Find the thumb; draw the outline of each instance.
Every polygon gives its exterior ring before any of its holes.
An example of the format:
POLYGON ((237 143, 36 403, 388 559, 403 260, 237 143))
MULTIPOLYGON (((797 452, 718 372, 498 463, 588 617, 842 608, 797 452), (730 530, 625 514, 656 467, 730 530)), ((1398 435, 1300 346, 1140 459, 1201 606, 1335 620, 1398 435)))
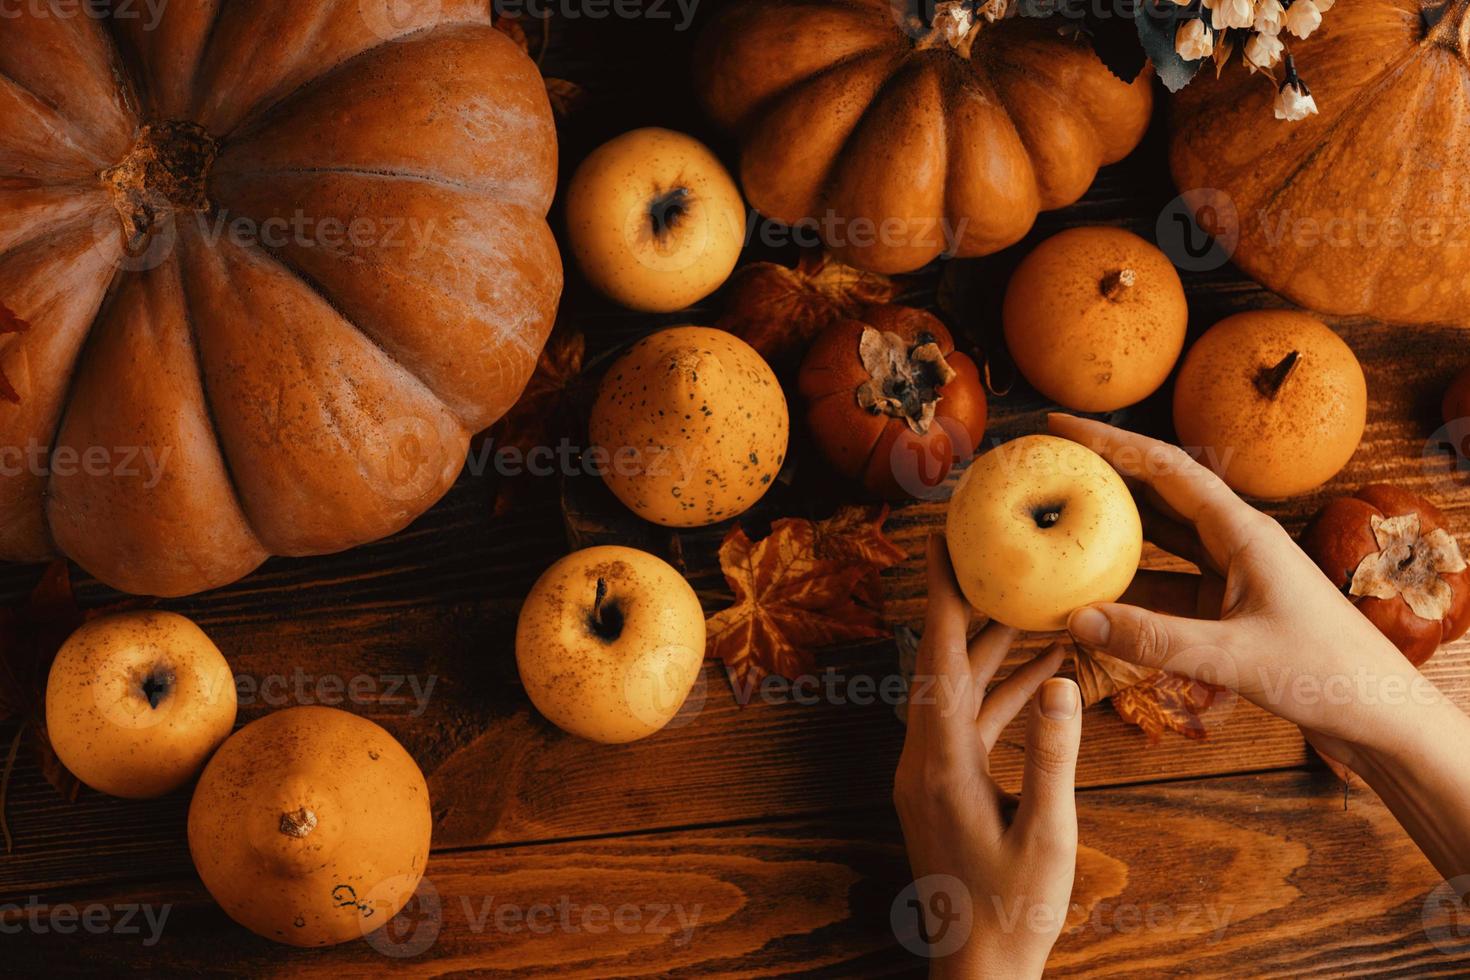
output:
POLYGON ((1131 605, 1106 603, 1076 609, 1069 618, 1068 631, 1079 644, 1138 665, 1183 674, 1212 683, 1221 683, 1218 676, 1226 647, 1227 627, 1219 622, 1164 615, 1131 605))
POLYGON ((1050 844, 1076 846, 1075 772, 1081 735, 1081 701, 1079 688, 1071 679, 1053 678, 1045 683, 1034 701, 1027 730, 1023 790, 1016 823, 1024 836, 1045 841, 1050 844))

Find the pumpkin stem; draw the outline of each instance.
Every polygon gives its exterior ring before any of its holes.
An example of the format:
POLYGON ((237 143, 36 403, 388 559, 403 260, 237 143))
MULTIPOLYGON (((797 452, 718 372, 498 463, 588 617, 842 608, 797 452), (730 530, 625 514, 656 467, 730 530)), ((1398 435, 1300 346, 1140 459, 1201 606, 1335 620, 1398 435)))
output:
POLYGON ((859 356, 870 377, 857 388, 856 398, 860 407, 875 415, 881 414, 904 420, 915 434, 926 435, 933 423, 942 388, 956 377, 956 372, 948 363, 935 337, 927 333, 920 334, 912 345, 898 334, 865 327, 859 345, 859 356))
POLYGON ((1126 268, 1107 273, 1100 282, 1100 290, 1103 296, 1113 302, 1119 302, 1137 282, 1137 275, 1134 270, 1126 268))
POLYGON ((1299 351, 1292 351, 1274 367, 1260 369, 1254 380, 1255 388, 1268 399, 1276 398, 1288 379, 1300 365, 1302 357, 1299 351))
POLYGON ((1016 13, 1012 0, 939 0, 927 26, 916 17, 912 19, 917 32, 924 32, 915 45, 918 50, 928 50, 946 44, 960 57, 967 60, 971 57, 974 45, 980 35, 982 23, 993 23, 1016 13))
POLYGON ((1421 14, 1427 30, 1427 39, 1430 43, 1446 47, 1457 52, 1463 58, 1470 59, 1470 0, 1444 0, 1441 4, 1424 7, 1421 14))
POLYGON ((128 254, 135 256, 145 253, 159 227, 176 212, 206 212, 211 208, 207 188, 209 174, 219 150, 219 144, 207 130, 193 122, 166 122, 145 124, 127 154, 114 166, 102 171, 99 178, 109 191, 123 227, 128 254))
POLYGON ((296 839, 303 839, 310 835, 317 826, 318 819, 314 812, 303 806, 296 810, 282 814, 279 823, 280 832, 285 836, 296 839))

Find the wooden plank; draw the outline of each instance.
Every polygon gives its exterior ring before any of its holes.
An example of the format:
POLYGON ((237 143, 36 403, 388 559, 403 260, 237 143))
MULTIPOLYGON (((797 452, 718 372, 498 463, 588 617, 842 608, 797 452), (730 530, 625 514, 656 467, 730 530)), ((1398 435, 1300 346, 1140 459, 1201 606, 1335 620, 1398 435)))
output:
MULTIPOLYGON (((436 855, 427 874, 437 906, 427 898, 371 940, 284 958, 281 948, 235 927, 191 880, 69 892, 62 910, 149 904, 155 920, 169 907, 157 943, 140 914, 141 935, 89 934, 86 958, 66 955, 78 940, 51 932, 47 896, 37 895, 37 910, 4 909, 6 965, 18 974, 76 975, 119 972, 146 955, 150 975, 353 976, 384 972, 425 977, 455 974, 584 977, 673 975, 760 976, 797 972, 861 976, 918 973, 923 965, 896 941, 891 908, 910 877, 892 815, 883 810, 836 819, 761 824, 436 855)), ((1447 932, 1448 920, 1423 913, 1437 877, 1375 797, 1355 794, 1346 807, 1332 780, 1294 772, 1082 793, 1080 823, 1084 844, 1070 925, 1050 963, 1054 976, 1138 976, 1165 972, 1201 976, 1338 976, 1368 971, 1381 976, 1458 975, 1470 964, 1470 941, 1447 932)))

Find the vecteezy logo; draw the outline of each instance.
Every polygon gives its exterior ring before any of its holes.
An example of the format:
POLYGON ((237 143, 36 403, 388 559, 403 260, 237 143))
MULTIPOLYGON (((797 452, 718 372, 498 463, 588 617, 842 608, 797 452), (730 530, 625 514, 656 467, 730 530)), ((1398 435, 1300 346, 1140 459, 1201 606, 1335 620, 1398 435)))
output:
POLYGON ((1470 875, 1461 875, 1441 883, 1428 893, 1422 912, 1422 922, 1425 935, 1438 950, 1450 956, 1462 957, 1470 956, 1470 908, 1464 897, 1470 890, 1470 875))
POLYGON ((969 938, 973 927, 973 905, 970 892, 960 880, 950 875, 936 874, 918 879, 898 894, 890 908, 890 920, 894 935, 903 947, 916 955, 934 958, 944 957, 958 951, 969 938))
POLYGON ((1168 203, 1161 211, 1156 224, 1156 240, 1160 248, 1179 269, 1196 272, 1207 272, 1222 268, 1231 260, 1239 242, 1239 216, 1232 197, 1226 192, 1212 188, 1199 188, 1181 194, 1168 203))
MULTIPOLYGON (((368 944, 385 956, 400 959, 417 957, 432 947, 438 939, 443 923, 442 902, 436 886, 426 877, 419 881, 411 897, 390 921, 382 922, 379 915, 364 916, 362 923, 365 930, 372 930, 365 937, 368 944)), ((364 911, 390 904, 408 883, 403 876, 386 880, 371 891, 357 906, 364 911)))
POLYGON ((443 475, 444 449, 439 431, 425 419, 411 416, 404 416, 394 420, 384 427, 382 437, 386 442, 386 452, 383 457, 383 482, 387 492, 394 500, 407 501, 420 499, 434 489, 443 475))
POLYGON ((1440 427, 1427 440, 1421 458, 1421 467, 1425 476, 1429 477, 1439 494, 1450 499, 1470 488, 1470 418, 1457 418, 1440 427))
POLYGON ((416 29, 434 24, 437 20, 442 9, 442 0, 358 0, 359 16, 372 33, 386 41, 394 41, 411 35, 416 29))

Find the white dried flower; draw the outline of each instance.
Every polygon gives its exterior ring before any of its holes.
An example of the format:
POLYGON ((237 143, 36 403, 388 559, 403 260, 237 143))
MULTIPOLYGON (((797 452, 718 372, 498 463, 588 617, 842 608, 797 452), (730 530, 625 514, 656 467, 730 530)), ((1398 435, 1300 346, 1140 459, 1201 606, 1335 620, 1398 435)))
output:
POLYGON ((975 27, 973 10, 966 4, 957 0, 939 3, 932 22, 933 29, 945 42, 957 48, 964 39, 975 27))
POLYGON ((1318 113, 1317 105, 1306 84, 1298 80, 1294 82, 1288 82, 1279 89, 1274 108, 1275 117, 1280 120, 1297 121, 1318 113))
POLYGON ((1213 52, 1214 42, 1213 34, 1205 25, 1203 19, 1195 18, 1189 20, 1180 26, 1176 34, 1176 51, 1180 58, 1186 61, 1193 61, 1210 56, 1213 52))
POLYGON ((1284 44, 1278 37, 1273 35, 1256 33, 1251 36, 1244 49, 1244 59, 1251 71, 1272 69, 1280 60, 1284 51, 1284 44))
POLYGON ((1253 27, 1257 32, 1273 35, 1279 34, 1282 28, 1285 9, 1279 0, 1261 0, 1256 12, 1253 27))
POLYGON ((1254 21, 1254 5, 1251 0, 1203 0, 1204 7, 1211 11, 1211 24, 1217 31, 1232 28, 1250 28, 1254 21))
POLYGON ((1305 39, 1320 26, 1322 19, 1320 10, 1314 0, 1295 0, 1286 11, 1284 23, 1286 29, 1297 38, 1305 39))

